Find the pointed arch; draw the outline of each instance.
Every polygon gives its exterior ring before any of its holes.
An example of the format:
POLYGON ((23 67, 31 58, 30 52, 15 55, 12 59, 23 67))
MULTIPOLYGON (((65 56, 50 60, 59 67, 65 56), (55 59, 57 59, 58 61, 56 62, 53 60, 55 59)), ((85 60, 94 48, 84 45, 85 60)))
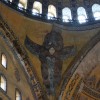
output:
POLYGON ((67 7, 66 7, 62 9, 62 16, 63 22, 70 22, 72 19, 71 10, 67 7))
POLYGON ((94 4, 92 7, 93 17, 94 15, 95 20, 100 20, 100 5, 98 4, 94 4))
POLYGON ((33 3, 33 5, 32 14, 35 15, 42 14, 42 4, 40 2, 36 1, 33 3))
POLYGON ((79 7, 77 10, 77 18, 80 24, 83 23, 85 23, 87 20, 86 21, 87 17, 86 11, 84 7, 79 7))
POLYGON ((48 19, 53 19, 53 17, 57 17, 56 8, 54 5, 49 5, 48 8, 48 19))

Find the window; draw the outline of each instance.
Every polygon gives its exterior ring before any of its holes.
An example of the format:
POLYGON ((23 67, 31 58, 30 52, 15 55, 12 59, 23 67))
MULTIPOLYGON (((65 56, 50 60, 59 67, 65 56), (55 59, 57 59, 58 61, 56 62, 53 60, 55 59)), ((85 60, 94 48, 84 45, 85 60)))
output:
POLYGON ((40 2, 36 1, 35 1, 33 5, 32 14, 35 15, 42 14, 42 4, 40 2))
POLYGON ((5 67, 6 69, 7 65, 7 59, 5 54, 2 54, 1 58, 2 56, 2 59, 1 59, 3 67, 5 67))
POLYGON ((35 15, 39 15, 39 11, 36 9, 32 9, 32 14, 35 15))
POLYGON ((12 0, 3 0, 8 3, 8 2, 12 2, 12 0))
POLYGON ((19 0, 18 6, 21 11, 24 7, 25 10, 27 7, 27 0, 19 0))
POLYGON ((0 75, 0 88, 2 88, 5 92, 6 90, 6 80, 4 76, 0 75))
POLYGON ((55 6, 51 5, 49 5, 48 8, 48 19, 53 19, 53 17, 57 17, 56 10, 55 6))
POLYGON ((21 94, 17 88, 16 90, 16 94, 15 92, 16 97, 15 100, 22 100, 21 95, 21 94))
POLYGON ((87 15, 85 9, 83 7, 79 7, 77 10, 78 20, 80 24, 83 23, 85 23, 87 18, 87 15))
POLYGON ((92 7, 93 17, 94 15, 95 20, 100 20, 100 5, 98 4, 94 4, 92 7))
POLYGON ((70 22, 72 20, 71 11, 68 7, 65 7, 62 11, 62 16, 63 22, 70 22))
POLYGON ((23 4, 19 3, 18 2, 18 6, 20 9, 24 8, 23 4))

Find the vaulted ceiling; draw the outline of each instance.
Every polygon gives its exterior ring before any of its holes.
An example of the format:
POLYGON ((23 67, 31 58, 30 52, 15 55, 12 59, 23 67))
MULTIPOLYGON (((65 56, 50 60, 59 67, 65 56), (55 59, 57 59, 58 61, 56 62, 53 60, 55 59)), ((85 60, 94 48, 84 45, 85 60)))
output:
MULTIPOLYGON (((52 100, 56 100, 61 97, 61 100, 73 99, 78 100, 85 100, 89 99, 94 100, 94 98, 98 100, 98 96, 100 96, 99 90, 100 86, 98 85, 100 80, 99 73, 100 67, 99 69, 100 63, 99 65, 100 51, 99 53, 100 46, 100 42, 99 44, 100 38, 100 31, 99 33, 100 28, 100 24, 99 22, 94 24, 88 24, 81 26, 80 25, 76 26, 65 26, 58 24, 53 23, 49 23, 45 21, 38 20, 34 18, 30 18, 26 16, 22 13, 17 12, 14 10, 6 6, 2 3, 0 1, 1 5, 0 3, 1 26, 2 30, 6 33, 5 35, 10 38, 10 40, 14 45, 18 52, 21 56, 23 60, 26 65, 25 66, 30 76, 35 74, 35 79, 37 80, 31 80, 33 87, 35 83, 34 82, 38 83, 37 87, 35 88, 34 86, 33 90, 37 88, 38 92, 34 91, 39 100, 39 96, 44 100, 48 98, 48 99, 52 100), (51 74, 55 74, 55 79, 57 86, 55 86, 55 93, 52 87, 52 82, 46 81, 46 79, 50 73, 48 70, 48 66, 50 67, 54 66, 54 62, 56 62, 55 66, 57 67, 54 73, 51 74), (91 79, 95 83, 91 84, 91 79), (8 30, 9 34, 8 35, 6 30, 8 30), (70 56, 66 55, 67 52, 70 56), (44 95, 44 97, 43 97, 39 95, 44 95), (3 25, 5 27, 2 27, 2 23, 3 25), (56 58, 58 59, 52 59, 54 58, 52 57, 56 58), (51 92, 47 91, 52 91, 52 94, 51 92), (71 48, 76 47, 73 49, 71 48), (89 95, 90 97, 86 96, 89 95), (91 93, 92 90, 92 95, 91 93)), ((75 9, 79 6, 85 6, 84 3, 88 6, 88 4, 99 3, 99 0, 95 1, 85 0, 84 1, 80 0, 64 0, 58 1, 62 3, 59 3, 52 0, 48 1, 49 0, 44 0, 41 2, 46 1, 47 1, 57 6, 57 4, 63 4, 62 8, 67 6, 72 8, 70 9, 75 9)), ((52 81, 52 76, 51 79, 52 81)))

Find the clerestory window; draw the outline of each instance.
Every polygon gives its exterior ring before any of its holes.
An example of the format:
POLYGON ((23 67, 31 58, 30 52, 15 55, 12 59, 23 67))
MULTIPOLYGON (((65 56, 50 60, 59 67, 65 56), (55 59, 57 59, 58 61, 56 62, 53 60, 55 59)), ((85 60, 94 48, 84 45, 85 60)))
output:
POLYGON ((5 92, 6 90, 6 78, 2 75, 0 75, 0 88, 4 90, 5 92))
POLYGON ((93 17, 94 15, 95 20, 100 20, 100 5, 98 4, 94 4, 92 7, 93 17))
POLYGON ((33 5, 32 13, 33 15, 37 15, 42 14, 42 4, 40 2, 36 1, 35 1, 33 5))
POLYGON ((52 18, 57 17, 56 11, 56 7, 52 5, 49 5, 48 8, 48 19, 54 19, 52 18))
POLYGON ((87 16, 85 8, 81 7, 80 6, 77 10, 77 18, 80 24, 87 22, 87 16))
POLYGON ((28 8, 27 7, 27 0, 19 0, 18 6, 20 10, 28 8))
POLYGON ((63 22, 70 22, 72 19, 71 10, 67 7, 65 7, 62 11, 62 16, 63 22))

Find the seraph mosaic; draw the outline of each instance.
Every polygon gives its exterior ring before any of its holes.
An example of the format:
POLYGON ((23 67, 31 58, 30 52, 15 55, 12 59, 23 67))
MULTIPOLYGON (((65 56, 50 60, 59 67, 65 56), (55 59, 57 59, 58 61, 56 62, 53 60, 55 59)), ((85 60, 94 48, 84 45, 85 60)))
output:
POLYGON ((75 53, 75 47, 73 46, 68 46, 64 47, 63 40, 63 39, 60 33, 55 30, 53 30, 45 36, 44 40, 43 45, 40 45, 35 43, 31 40, 30 40, 28 36, 26 36, 25 43, 26 48, 33 54, 37 55, 39 59, 41 62, 41 69, 43 80, 44 83, 47 90, 47 93, 51 95, 55 95, 55 91, 56 87, 59 83, 61 79, 61 75, 63 60, 68 58, 69 57, 74 55, 75 53))

